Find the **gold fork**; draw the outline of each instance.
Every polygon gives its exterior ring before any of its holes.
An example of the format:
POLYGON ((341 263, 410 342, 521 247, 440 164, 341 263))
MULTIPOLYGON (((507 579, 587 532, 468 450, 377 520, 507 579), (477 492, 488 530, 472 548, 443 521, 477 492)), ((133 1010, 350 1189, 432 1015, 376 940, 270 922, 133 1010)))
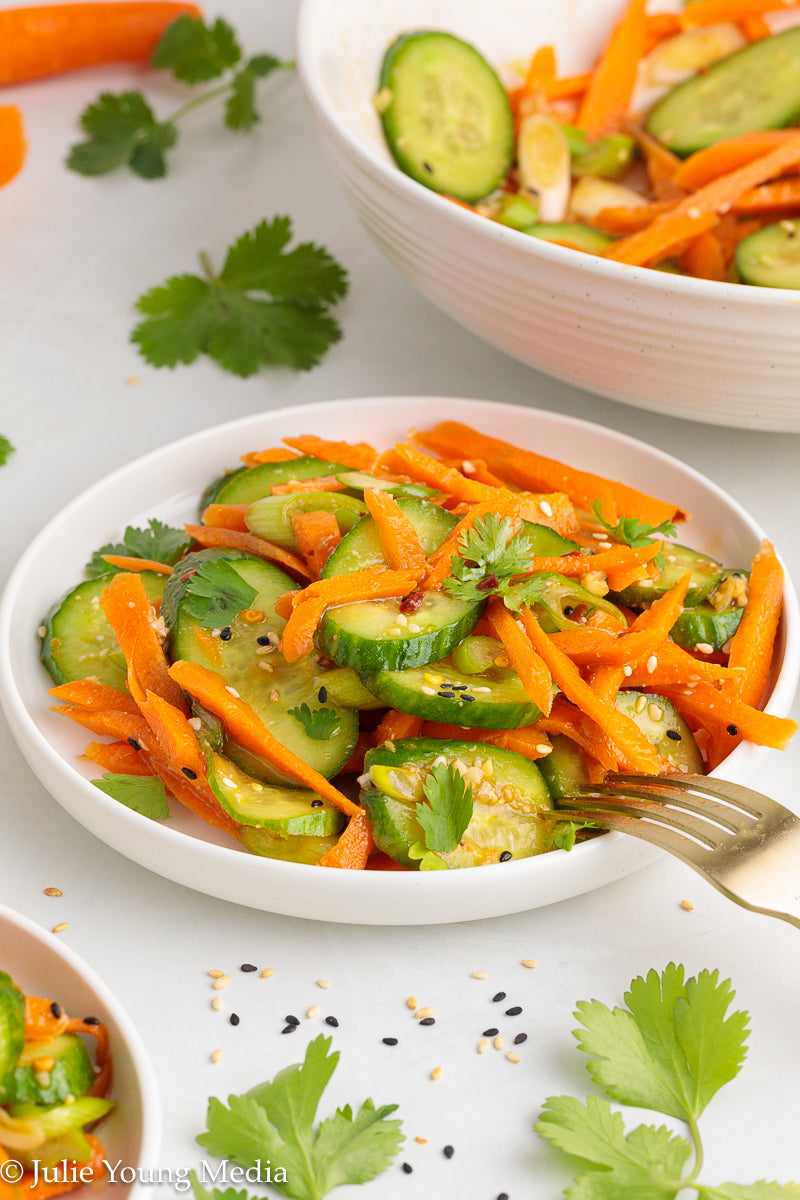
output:
POLYGON ((609 775, 603 785, 582 787, 575 796, 557 800, 557 805, 571 821, 589 821, 602 828, 621 831, 640 838, 680 858, 732 901, 750 910, 782 919, 800 927, 800 819, 782 805, 751 789, 714 778, 691 775, 648 776, 634 775, 609 775))

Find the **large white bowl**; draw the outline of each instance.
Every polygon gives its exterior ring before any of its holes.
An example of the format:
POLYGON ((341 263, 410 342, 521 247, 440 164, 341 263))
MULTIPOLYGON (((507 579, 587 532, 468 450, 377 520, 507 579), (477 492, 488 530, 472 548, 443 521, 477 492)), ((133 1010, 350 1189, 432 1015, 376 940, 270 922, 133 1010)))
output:
MULTIPOLYGON (((350 923, 425 924, 490 917, 544 905, 591 890, 642 867, 658 855, 645 843, 616 834, 584 843, 571 851, 452 872, 357 872, 330 870, 250 856, 176 804, 174 818, 163 826, 129 810, 91 786, 92 765, 76 757, 90 738, 85 731, 49 710, 49 678, 38 658, 38 623, 57 598, 80 579, 83 565, 95 547, 116 538, 127 523, 140 524, 153 515, 174 524, 193 519, 201 490, 225 467, 235 466, 241 453, 305 432, 387 446, 406 437, 408 429, 456 419, 582 468, 595 470, 681 504, 695 514, 685 539, 732 564, 749 563, 764 534, 736 502, 702 476, 660 451, 608 429, 552 413, 483 401, 416 396, 341 401, 282 409, 208 429, 149 454, 93 486, 61 512, 33 542, 12 574, 0 607, 0 691, 11 730, 34 772, 63 807, 104 842, 151 870, 204 893, 276 913, 350 923)), ((767 710, 786 715, 800 675, 800 616, 794 591, 787 582, 785 615, 775 657, 779 672, 767 710)), ((741 782, 751 779, 769 752, 743 743, 725 760, 722 776, 741 782)))
POLYGON ((6 970, 25 994, 44 996, 60 1003, 71 1016, 97 1015, 108 1028, 115 1077, 110 1095, 117 1107, 96 1131, 105 1146, 107 1160, 115 1170, 116 1182, 109 1180, 88 1185, 74 1193, 77 1200, 87 1197, 114 1197, 118 1200, 142 1200, 149 1189, 136 1180, 128 1180, 117 1163, 134 1170, 158 1167, 161 1136, 161 1108, 155 1074, 141 1039, 127 1014, 105 985, 85 963, 59 939, 9 908, 0 904, 0 970, 6 970))
POLYGON ((567 74, 587 69, 603 45, 622 0, 452 0, 302 0, 298 31, 298 64, 305 89, 317 119, 321 140, 352 206, 384 253, 428 299, 477 335, 524 362, 577 385, 639 407, 711 423, 767 430, 800 431, 800 292, 711 282, 625 266, 537 240, 466 211, 406 177, 389 157, 372 102, 383 52, 398 33, 417 28, 444 28, 473 42, 496 65, 503 66, 552 41, 557 47, 560 69, 567 74))

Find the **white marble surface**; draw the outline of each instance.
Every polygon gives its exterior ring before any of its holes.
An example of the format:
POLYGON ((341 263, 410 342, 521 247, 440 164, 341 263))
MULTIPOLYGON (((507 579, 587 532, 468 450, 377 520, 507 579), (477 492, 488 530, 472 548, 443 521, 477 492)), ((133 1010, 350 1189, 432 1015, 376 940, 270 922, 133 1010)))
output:
MULTIPOLYGON (((600 892, 516 917, 458 926, 382 930, 300 922, 245 910, 181 889, 126 861, 71 821, 43 791, 0 724, 0 899, 48 927, 66 919, 66 938, 120 995, 144 1036, 159 1074, 165 1109, 163 1165, 195 1166, 207 1096, 243 1090, 298 1058, 317 1021, 282 1039, 282 1017, 317 1002, 341 1021, 334 1042, 343 1054, 329 1100, 399 1102, 410 1142, 402 1156, 415 1167, 409 1178, 395 1167, 362 1194, 388 1200, 403 1197, 557 1197, 568 1180, 561 1162, 531 1131, 543 1099, 554 1092, 585 1093, 589 1080, 570 1034, 574 1001, 594 996, 616 1004, 632 976, 674 960, 729 975, 752 1018, 751 1048, 741 1075, 715 1099, 705 1117, 708 1181, 800 1178, 797 1142, 800 960, 797 929, 737 910, 677 862, 666 861, 600 892), (475 1055, 479 1034, 493 1024, 530 1034, 517 1067, 496 1053, 475 1055), (211 1010, 209 967, 233 971, 224 1006, 242 1017, 237 1029, 211 1010), (437 1026, 417 1029, 404 1004, 410 993, 437 1009, 437 1026), (501 988, 524 1015, 498 1021, 490 996, 501 988), (238 973, 244 961, 276 969, 271 980, 238 973), (488 983, 468 978, 479 967, 491 973, 488 983), (49 884, 64 890, 61 900, 42 895, 49 884), (519 967, 521 957, 538 960, 535 972, 519 967), (379 1042, 390 1033, 401 1040, 393 1050, 379 1042), (440 1152, 447 1141, 457 1149, 449 1163, 440 1152), (208 1057, 217 1046, 226 1052, 217 1066, 208 1057), (445 1070, 435 1084, 427 1076, 437 1064, 445 1070), (326 993, 315 986, 320 975, 333 983, 326 993)), ((75 115, 102 88, 137 86, 139 74, 120 67, 5 91, 25 109, 31 150, 26 171, 0 197, 0 427, 19 449, 0 475, 2 579, 40 526, 81 488, 146 450, 223 419, 295 402, 395 392, 484 396, 585 416, 633 434, 679 456, 733 493, 772 534, 798 577, 799 438, 692 425, 628 409, 538 375, 474 340, 418 297, 378 254, 352 217, 325 167, 295 79, 271 84, 266 121, 250 139, 219 132, 211 112, 189 119, 167 180, 148 184, 125 174, 93 182, 64 171, 60 160, 75 135, 75 115), (341 310, 345 339, 310 374, 264 373, 247 382, 202 363, 173 372, 149 370, 128 343, 134 297, 169 274, 193 267, 198 248, 218 259, 227 242, 264 216, 291 213, 298 235, 326 243, 350 269, 353 289, 341 310)), ((294 2, 229 0, 226 10, 251 48, 291 54, 294 2)), ((760 781, 763 790, 792 801, 800 756, 797 748, 773 758, 760 781)), ((163 112, 176 106, 176 88, 146 80, 163 112)))

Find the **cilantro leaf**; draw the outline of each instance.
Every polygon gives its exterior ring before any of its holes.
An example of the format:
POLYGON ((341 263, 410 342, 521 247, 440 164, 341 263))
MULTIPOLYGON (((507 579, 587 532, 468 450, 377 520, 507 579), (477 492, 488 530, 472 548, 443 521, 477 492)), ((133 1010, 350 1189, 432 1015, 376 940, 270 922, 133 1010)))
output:
POLYGON ((550 832, 547 838, 547 849, 562 849, 569 852, 575 846, 576 835, 579 830, 599 828, 592 822, 577 823, 570 821, 559 821, 550 832))
POLYGON ((92 578, 114 572, 116 568, 104 561, 103 555, 115 555, 154 560, 172 566, 185 554, 192 542, 183 530, 172 527, 156 519, 151 519, 145 529, 129 526, 125 530, 122 543, 106 544, 95 551, 85 568, 87 574, 92 578))
POLYGON ((159 122, 141 92, 131 91, 118 94, 105 92, 84 110, 80 119, 81 126, 89 136, 87 141, 73 145, 65 161, 68 168, 84 175, 93 176, 105 174, 127 164, 136 173, 145 178, 152 179, 162 177, 166 171, 164 152, 175 144, 178 136, 176 128, 169 122, 159 122))
POLYGON ((0 466, 4 465, 15 449, 7 437, 0 435, 0 466))
POLYGON ((477 519, 471 529, 463 532, 459 540, 459 553, 450 560, 452 575, 443 584, 445 592, 455 598, 470 602, 476 602, 492 594, 505 595, 511 577, 526 572, 534 555, 530 540, 524 536, 515 536, 513 522, 508 518, 489 512, 485 517, 477 519))
MULTIPOLYGON (((282 1168, 283 1179, 272 1166, 272 1186, 282 1194, 300 1200, 320 1200, 332 1189, 346 1183, 364 1183, 382 1173, 391 1163, 403 1140, 400 1121, 387 1119, 397 1108, 393 1104, 376 1109, 371 1099, 364 1102, 355 1116, 348 1105, 314 1129, 317 1107, 338 1062, 339 1052, 329 1054, 331 1039, 320 1035, 307 1046, 304 1062, 281 1070, 271 1082, 265 1082, 243 1095, 228 1097, 228 1108, 215 1098, 209 1100, 206 1131, 196 1139, 211 1155, 228 1158, 246 1169, 268 1160, 282 1168)), ((225 1193, 214 1191, 214 1200, 234 1200, 225 1193)), ((204 1200, 208 1193, 195 1191, 204 1200)))
POLYGON ((753 1184, 743 1185, 732 1183, 725 1183, 715 1187, 703 1186, 701 1192, 703 1200, 800 1200, 800 1184, 796 1183, 779 1184, 775 1182, 759 1181, 753 1184))
POLYGON ((152 54, 151 65, 158 69, 170 69, 177 79, 190 84, 195 84, 217 78, 240 61, 242 52, 233 29, 222 17, 207 25, 201 18, 185 14, 173 21, 162 35, 152 54))
POLYGON ((250 607, 257 594, 257 590, 249 584, 226 559, 215 559, 203 563, 188 582, 184 602, 185 611, 202 627, 211 629, 225 627, 240 612, 250 607))
POLYGON ((408 857, 414 861, 419 861, 421 871, 448 869, 446 864, 440 856, 433 851, 427 849, 423 841, 419 841, 412 844, 409 848, 408 853, 408 857))
POLYGON ((138 299, 137 307, 145 316, 130 335, 147 361, 158 367, 192 363, 204 352, 228 370, 245 378, 256 373, 263 364, 283 364, 301 370, 310 369, 342 334, 337 322, 327 314, 327 307, 346 293, 348 284, 344 270, 324 249, 307 243, 283 253, 292 233, 290 218, 277 216, 272 222, 264 221, 230 247, 221 274, 215 277, 209 268, 205 279, 194 275, 173 276, 138 299))
POLYGON ((425 847, 441 854, 450 853, 457 847, 473 815, 473 793, 457 769, 452 765, 440 763, 433 767, 423 782, 423 791, 429 805, 419 804, 416 811, 417 820, 425 832, 425 847))
POLYGON ((142 815, 155 820, 170 818, 170 813, 164 784, 156 777, 106 773, 99 779, 91 780, 92 784, 112 798, 142 815))
POLYGON ((602 515, 602 502, 596 499, 592 504, 592 512, 598 521, 617 542, 628 545, 633 548, 642 548, 652 544, 658 536, 669 537, 677 537, 677 528, 673 522, 666 520, 656 526, 652 526, 634 517, 623 517, 615 525, 611 525, 602 515))
POLYGON ((341 725, 340 718, 333 709, 323 707, 312 710, 306 702, 302 705, 288 710, 288 714, 295 717, 303 726, 306 734, 309 738, 320 741, 329 740, 338 733, 341 725))
POLYGON ((264 54, 253 57, 247 65, 232 77, 230 94, 225 104, 225 125, 232 130, 247 132, 262 120, 255 104, 255 91, 258 80, 267 76, 282 65, 281 60, 271 55, 264 54))

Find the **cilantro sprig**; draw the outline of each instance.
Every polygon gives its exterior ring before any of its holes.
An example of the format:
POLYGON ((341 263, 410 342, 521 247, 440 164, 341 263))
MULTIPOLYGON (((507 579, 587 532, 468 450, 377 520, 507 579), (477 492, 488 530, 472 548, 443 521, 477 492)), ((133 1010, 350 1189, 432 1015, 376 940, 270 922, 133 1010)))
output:
POLYGON ((420 870, 447 869, 440 855, 451 853, 458 845, 472 818, 474 806, 473 792, 455 766, 438 762, 423 780, 423 791, 427 804, 421 803, 416 808, 416 818, 424 833, 424 840, 414 843, 409 850, 409 857, 420 862, 420 870))
POLYGON ((250 607, 258 593, 235 569, 226 559, 212 559, 202 564, 187 582, 184 604, 185 610, 202 628, 225 628, 237 614, 250 607))
POLYGON ((443 587, 447 594, 461 600, 474 603, 491 595, 505 596, 513 576, 524 573, 529 567, 534 552, 530 540, 524 536, 515 536, 514 526, 510 518, 488 513, 485 517, 477 519, 471 529, 464 531, 459 539, 458 554, 451 557, 450 564, 453 575, 445 581, 443 587))
POLYGON ((800 1185, 762 1182, 750 1185, 727 1183, 714 1186, 697 1181, 704 1157, 697 1120, 718 1090, 737 1075, 746 1054, 748 1013, 729 1010, 735 995, 729 980, 720 982, 718 972, 705 970, 686 980, 684 968, 670 963, 660 975, 655 970, 633 980, 624 999, 627 1007, 610 1009, 598 1000, 579 1003, 575 1015, 582 1025, 575 1033, 580 1049, 593 1056, 587 1067, 594 1081, 617 1103, 654 1110, 686 1123, 691 1140, 662 1127, 640 1124, 627 1133, 624 1117, 599 1096, 589 1095, 584 1103, 570 1095, 548 1098, 536 1127, 538 1134, 572 1158, 578 1177, 566 1193, 571 1200, 616 1200, 627 1195, 640 1200, 671 1200, 686 1187, 702 1200, 799 1200, 800 1185))
POLYGON ((130 335, 143 357, 154 367, 173 367, 194 362, 201 354, 207 354, 228 371, 243 377, 254 375, 263 365, 282 364, 304 371, 316 365, 328 348, 342 337, 338 323, 329 315, 328 308, 345 295, 348 288, 346 272, 326 250, 309 242, 287 249, 292 236, 291 219, 280 215, 271 221, 263 221, 232 244, 217 275, 204 251, 199 256, 205 275, 184 274, 171 277, 139 298, 136 306, 145 316, 130 335))
POLYGON ((155 519, 151 519, 145 529, 131 526, 126 527, 122 542, 113 544, 105 544, 93 553, 85 568, 86 573, 92 578, 115 572, 116 568, 104 561, 104 555, 113 555, 152 560, 172 566, 185 554, 191 544, 191 540, 182 529, 178 529, 155 519))
POLYGON ((179 137, 178 123, 193 110, 211 101, 225 97, 224 123, 230 130, 248 132, 262 119, 256 104, 256 84, 278 69, 292 68, 294 64, 269 54, 257 54, 246 60, 233 28, 222 17, 208 23, 187 14, 179 17, 167 28, 154 50, 151 60, 153 68, 168 70, 181 82, 194 85, 222 78, 224 82, 193 97, 165 118, 158 118, 142 92, 134 90, 116 94, 105 91, 82 112, 80 123, 88 139, 71 147, 66 160, 69 169, 88 176, 103 175, 126 165, 140 177, 151 180, 163 177, 167 172, 166 152, 175 146, 179 137))
POLYGON ((14 452, 14 447, 7 437, 0 435, 0 466, 4 465, 8 459, 14 452))
POLYGON ((288 710, 288 714, 296 718, 304 728, 306 734, 309 738, 320 741, 329 740, 335 736, 339 731, 341 724, 340 718, 333 709, 322 707, 312 710, 306 702, 299 706, 288 710))
POLYGON ((129 808, 153 820, 168 819, 170 815, 164 784, 156 777, 107 773, 100 779, 91 780, 92 784, 109 796, 129 808))
MULTIPOLYGON (((387 1119, 397 1108, 397 1104, 378 1107, 368 1098, 355 1113, 349 1104, 315 1126, 316 1114, 323 1093, 337 1065, 340 1053, 329 1053, 331 1039, 321 1035, 308 1044, 303 1063, 291 1065, 245 1094, 228 1096, 228 1107, 215 1097, 209 1100, 206 1131, 196 1141, 213 1156, 229 1159, 248 1171, 270 1163, 270 1185, 277 1191, 296 1200, 322 1200, 332 1189, 345 1184, 360 1184, 376 1178, 389 1167, 404 1140, 401 1121, 387 1119)), ((223 1200, 224 1192, 207 1192, 193 1175, 194 1195, 199 1200, 223 1200)))
POLYGON ((622 544, 626 544, 633 548, 643 548, 652 544, 659 537, 677 537, 677 528, 673 522, 666 520, 655 526, 650 525, 634 517, 622 517, 615 525, 611 525, 603 516, 601 501, 595 499, 592 503, 592 511, 597 520, 614 540, 622 544))

